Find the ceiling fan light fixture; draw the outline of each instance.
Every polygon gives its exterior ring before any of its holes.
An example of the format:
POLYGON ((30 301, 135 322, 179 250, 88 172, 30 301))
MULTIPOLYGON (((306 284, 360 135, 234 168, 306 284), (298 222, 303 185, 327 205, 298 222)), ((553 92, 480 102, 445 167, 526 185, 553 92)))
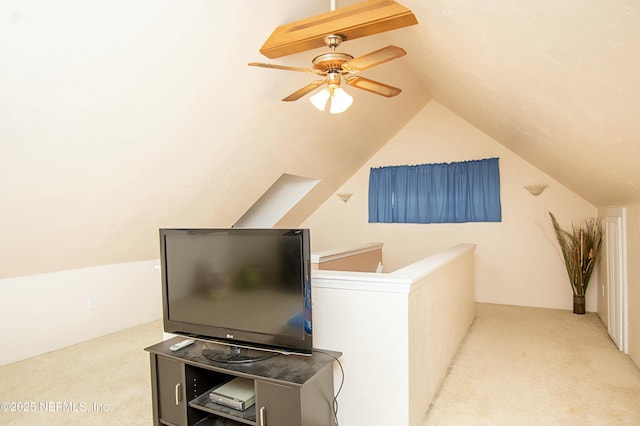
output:
POLYGON ((310 102, 312 103, 314 107, 321 111, 323 111, 326 109, 327 103, 330 97, 330 92, 328 88, 324 88, 314 95, 309 98, 310 102))
POLYGON ((329 110, 330 114, 338 114, 347 110, 353 102, 353 97, 346 93, 341 87, 337 87, 333 85, 329 85, 328 87, 324 88, 309 98, 314 107, 321 111, 325 111, 328 105, 330 105, 329 110))
POLYGON ((353 97, 348 94, 340 87, 335 87, 331 96, 331 101, 330 114, 336 114, 341 113, 345 111, 350 107, 353 102, 353 97))

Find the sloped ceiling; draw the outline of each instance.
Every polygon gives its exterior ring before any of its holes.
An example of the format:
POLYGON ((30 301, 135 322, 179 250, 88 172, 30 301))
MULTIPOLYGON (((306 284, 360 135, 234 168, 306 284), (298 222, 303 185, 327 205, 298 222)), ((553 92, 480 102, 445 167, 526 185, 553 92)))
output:
POLYGON ((640 201, 640 122, 637 118, 640 105, 640 4, 633 0, 594 1, 504 0, 486 2, 470 1, 430 1, 408 0, 404 4, 415 12, 422 24, 399 35, 399 43, 411 43, 412 54, 408 60, 421 82, 436 99, 513 151, 597 206, 640 201))
MULTIPOLYGON (((640 24, 636 2, 628 0, 606 2, 501 0, 491 2, 410 0, 400 2, 415 12, 419 25, 344 43, 340 49, 357 56, 389 44, 401 45, 409 55, 366 72, 365 76, 402 88, 404 93, 390 100, 352 89, 354 104, 346 113, 334 116, 316 111, 305 99, 290 104, 278 101, 314 78, 306 74, 247 67, 248 62, 259 61, 306 67, 322 49, 268 61, 257 50, 276 26, 328 11, 329 1, 246 0, 237 2, 149 0, 97 2, 28 0, 3 0, 0 9, 0 278, 158 257, 157 228, 162 227, 231 226, 284 172, 321 181, 280 225, 297 226, 433 98, 596 205, 640 202, 639 140, 640 58, 640 24)), ((338 8, 356 3, 337 0, 338 8)))

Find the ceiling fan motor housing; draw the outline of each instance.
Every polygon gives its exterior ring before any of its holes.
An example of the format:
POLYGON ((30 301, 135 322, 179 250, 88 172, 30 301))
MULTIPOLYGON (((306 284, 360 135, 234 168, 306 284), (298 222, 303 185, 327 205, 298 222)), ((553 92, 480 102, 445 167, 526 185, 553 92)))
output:
POLYGON ((353 56, 344 53, 336 52, 331 52, 329 53, 321 54, 313 59, 312 64, 313 69, 328 73, 332 71, 338 72, 342 71, 342 64, 349 60, 353 59, 353 56))

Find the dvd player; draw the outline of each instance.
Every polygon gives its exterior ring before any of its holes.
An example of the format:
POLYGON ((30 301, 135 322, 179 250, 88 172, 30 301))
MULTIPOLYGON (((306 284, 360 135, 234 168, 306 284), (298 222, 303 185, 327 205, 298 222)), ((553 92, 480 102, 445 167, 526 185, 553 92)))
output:
POLYGON ((255 404, 255 399, 254 380, 238 377, 237 377, 212 389, 209 395, 211 401, 218 404, 241 411, 243 411, 255 404))

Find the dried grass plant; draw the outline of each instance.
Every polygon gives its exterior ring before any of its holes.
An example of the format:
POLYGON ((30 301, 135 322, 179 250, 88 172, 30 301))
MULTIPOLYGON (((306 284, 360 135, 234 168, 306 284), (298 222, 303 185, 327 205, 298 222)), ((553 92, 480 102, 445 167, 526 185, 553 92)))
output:
POLYGON ((567 271, 574 296, 584 296, 587 290, 593 270, 597 262, 604 234, 604 228, 601 218, 588 218, 583 220, 579 226, 573 224, 570 232, 562 229, 554 215, 549 212, 557 240, 561 249, 567 271))

